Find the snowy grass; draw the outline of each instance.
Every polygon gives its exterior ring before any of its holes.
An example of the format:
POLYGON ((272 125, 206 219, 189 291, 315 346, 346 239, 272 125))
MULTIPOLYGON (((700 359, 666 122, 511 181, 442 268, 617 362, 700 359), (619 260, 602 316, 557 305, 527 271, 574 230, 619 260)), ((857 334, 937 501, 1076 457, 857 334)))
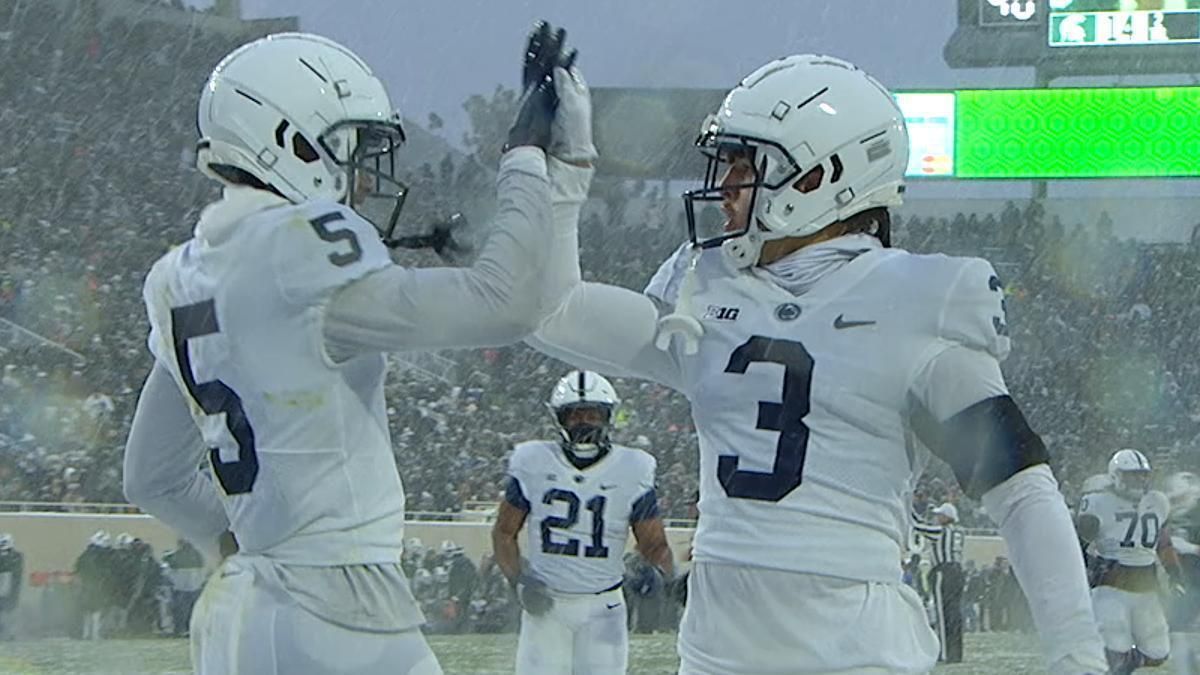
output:
MULTIPOLYGON (((190 673, 188 648, 186 640, 159 639, 87 642, 67 639, 0 642, 0 673, 44 675, 90 674, 123 675, 190 673)), ((974 675, 1042 673, 1036 653, 1036 636, 1017 633, 966 635, 966 664, 937 668, 936 674, 974 675)), ((471 635, 467 636, 430 636, 430 643, 437 654, 447 675, 512 675, 516 641, 516 635, 471 635)), ((631 635, 630 673, 637 675, 665 675, 675 673, 677 665, 674 649, 674 634, 631 635)))

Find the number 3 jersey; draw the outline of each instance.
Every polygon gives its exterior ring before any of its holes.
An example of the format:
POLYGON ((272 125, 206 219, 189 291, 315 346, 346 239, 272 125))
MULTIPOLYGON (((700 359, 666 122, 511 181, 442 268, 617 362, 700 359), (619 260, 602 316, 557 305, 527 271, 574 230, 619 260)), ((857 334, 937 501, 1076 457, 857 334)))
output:
POLYGON ((1169 501, 1164 493, 1152 490, 1145 493, 1135 500, 1119 495, 1110 489, 1086 494, 1081 499, 1078 515, 1093 515, 1099 520, 1099 530, 1096 538, 1089 547, 1088 552, 1093 555, 1131 567, 1142 567, 1156 564, 1158 558, 1157 547, 1160 530, 1167 522, 1169 514, 1169 501))
POLYGON ((258 191, 226 190, 226 198, 205 210, 193 239, 167 253, 151 269, 143 290, 151 324, 149 346, 157 361, 168 368, 184 395, 209 450, 208 459, 241 550, 288 564, 329 565, 399 562, 403 533, 404 498, 391 447, 384 402, 385 360, 380 353, 367 353, 337 364, 326 354, 322 334, 323 308, 337 289, 391 263, 374 227, 341 205, 323 201, 294 206, 258 191))
POLYGON ((642 450, 613 445, 606 455, 590 466, 580 470, 570 463, 557 442, 531 441, 516 445, 509 462, 509 485, 505 500, 526 513, 527 549, 530 571, 553 590, 564 593, 595 593, 618 586, 624 575, 623 556, 631 524, 659 516, 655 487, 656 460, 642 450))
MULTIPOLYGON (((1002 288, 989 262, 978 259, 916 254, 881 247, 874 238, 851 235, 825 244, 852 260, 823 275, 808 291, 798 295, 784 289, 761 267, 735 273, 725 265, 718 248, 702 252, 694 272, 692 312, 704 327, 697 354, 688 354, 675 339, 671 352, 679 374, 678 387, 690 400, 700 448, 700 520, 694 544, 695 560, 827 575, 866 581, 895 582, 901 578, 900 562, 908 543, 911 488, 929 453, 910 444, 911 416, 920 408, 941 420, 980 400, 1007 394, 998 364, 1008 353, 1002 288), (982 368, 938 368, 938 359, 955 348, 982 368)), ((676 305, 689 255, 683 248, 660 268, 645 292, 667 307, 676 305)))

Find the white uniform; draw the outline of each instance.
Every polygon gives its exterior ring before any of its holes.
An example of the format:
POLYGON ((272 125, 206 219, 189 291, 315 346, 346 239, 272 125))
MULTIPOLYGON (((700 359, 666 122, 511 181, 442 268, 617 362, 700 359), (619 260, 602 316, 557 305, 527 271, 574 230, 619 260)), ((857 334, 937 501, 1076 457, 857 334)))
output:
POLYGON ((580 470, 570 463, 557 442, 533 441, 517 445, 509 461, 510 482, 506 497, 509 503, 527 513, 527 556, 530 574, 545 582, 554 600, 553 608, 539 618, 523 612, 517 658, 517 673, 617 674, 626 672, 628 644, 625 605, 620 587, 624 572, 624 550, 632 524, 659 516, 654 484, 656 461, 643 450, 615 446, 594 464, 580 470))
POLYGON ((1170 648, 1168 624, 1158 594, 1155 580, 1159 534, 1169 515, 1169 502, 1164 492, 1148 491, 1136 501, 1119 495, 1110 489, 1083 495, 1080 504, 1080 514, 1098 517, 1100 528, 1097 537, 1088 547, 1088 553, 1100 559, 1096 564, 1107 566, 1117 565, 1136 569, 1145 581, 1145 587, 1121 588, 1106 583, 1094 587, 1092 591, 1094 609, 1107 650, 1124 653, 1135 647, 1149 658, 1156 659, 1166 658, 1170 648))
POLYGON ((396 673, 424 675, 442 672, 418 629, 424 621, 401 570, 405 499, 392 452, 384 399, 385 351, 508 343, 536 325, 539 272, 512 264, 521 255, 544 250, 551 235, 550 198, 543 154, 523 147, 506 154, 499 173, 502 236, 489 238, 476 268, 415 270, 394 266, 374 227, 345 206, 320 200, 293 205, 265 191, 231 188, 203 213, 194 238, 160 258, 147 277, 144 294, 151 324, 150 347, 156 362, 142 394, 126 448, 125 487, 130 499, 210 552, 219 532, 229 529, 236 535, 240 552, 225 560, 203 590, 192 618, 193 663, 197 673, 396 673), (196 471, 202 442, 212 474, 196 471))
MULTIPOLYGON (((901 582, 901 560, 909 542, 911 484, 925 463, 925 453, 910 445, 910 411, 921 407, 941 422, 970 402, 1007 394, 998 363, 1008 353, 1002 289, 987 261, 883 249, 873 237, 853 236, 827 242, 824 249, 854 247, 853 260, 830 272, 805 293, 792 295, 757 267, 748 273, 731 273, 713 248, 698 259, 692 303, 704 329, 697 354, 686 354, 677 340, 668 355, 647 346, 633 353, 620 353, 648 312, 614 288, 583 283, 538 334, 534 346, 578 366, 655 379, 684 393, 690 401, 700 444, 700 521, 694 544, 694 566, 680 639, 682 673, 743 673, 924 672, 932 668, 939 650, 918 596, 901 582), (620 305, 624 323, 617 329, 587 318, 604 305, 620 305), (583 336, 576 325, 582 324, 595 336, 583 336)), ((675 306, 688 258, 683 248, 657 272, 645 292, 666 307, 675 306)), ((822 244, 795 255, 822 255, 822 244)))

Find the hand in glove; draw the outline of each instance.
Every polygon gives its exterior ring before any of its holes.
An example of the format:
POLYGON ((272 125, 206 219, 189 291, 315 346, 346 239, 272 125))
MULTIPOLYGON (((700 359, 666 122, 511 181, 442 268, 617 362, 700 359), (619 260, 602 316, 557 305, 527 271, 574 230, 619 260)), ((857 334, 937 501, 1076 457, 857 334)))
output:
POLYGON ((566 31, 562 28, 555 30, 546 22, 538 21, 528 39, 522 70, 523 91, 517 115, 509 131, 504 151, 520 146, 534 146, 547 150, 551 142, 552 134, 551 129, 558 103, 552 72, 557 67, 570 67, 575 57, 574 53, 567 55, 562 54, 566 31))
POLYGON ((527 574, 521 574, 515 582, 514 587, 519 602, 524 610, 533 616, 541 616, 548 612, 553 606, 553 599, 549 594, 545 583, 538 579, 527 574))
POLYGON ((593 142, 592 125, 592 108, 589 89, 581 74, 577 68, 560 68, 554 68, 553 77, 558 104, 552 125, 549 153, 566 162, 582 165, 588 164, 597 158, 598 154, 593 142))

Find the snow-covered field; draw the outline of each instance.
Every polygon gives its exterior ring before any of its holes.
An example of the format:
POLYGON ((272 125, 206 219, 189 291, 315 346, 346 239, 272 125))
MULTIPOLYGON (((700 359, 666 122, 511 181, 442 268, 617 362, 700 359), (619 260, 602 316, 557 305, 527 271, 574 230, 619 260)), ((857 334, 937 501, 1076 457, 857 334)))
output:
MULTIPOLYGON (((189 658, 186 640, 163 639, 86 642, 77 640, 54 639, 37 641, 0 642, 0 673, 53 675, 81 673, 132 675, 146 673, 189 673, 189 658)), ((966 635, 966 664, 938 668, 935 673, 1006 675, 1043 672, 1035 652, 1036 636, 1018 633, 966 635)), ((431 636, 430 641, 447 675, 507 675, 512 674, 516 635, 465 635, 461 636, 431 636)), ((674 650, 674 634, 631 635, 630 673, 637 675, 675 674, 677 663, 674 650)))

